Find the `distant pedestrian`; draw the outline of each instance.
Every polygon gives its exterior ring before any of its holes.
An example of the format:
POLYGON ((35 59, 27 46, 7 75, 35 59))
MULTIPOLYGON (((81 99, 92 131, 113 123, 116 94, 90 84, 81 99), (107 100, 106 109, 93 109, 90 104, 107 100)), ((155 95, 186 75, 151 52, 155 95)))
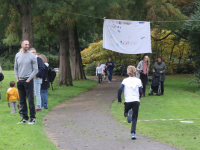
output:
POLYGON ((125 104, 124 102, 125 107, 124 112, 124 116, 127 117, 128 124, 132 122, 131 133, 131 137, 132 139, 136 139, 136 134, 135 136, 136 131, 136 127, 138 115, 139 108, 140 102, 140 98, 143 92, 142 89, 142 85, 141 80, 135 77, 137 72, 135 67, 133 66, 128 66, 127 71, 127 75, 128 73, 129 77, 123 80, 119 88, 118 93, 118 101, 121 105, 122 102, 121 95, 124 88, 124 92, 125 104))
POLYGON ((35 110, 33 84, 33 80, 34 76, 38 73, 38 67, 36 58, 29 50, 29 42, 28 40, 24 40, 21 45, 22 47, 22 51, 17 53, 15 57, 15 62, 14 66, 15 76, 17 81, 17 85, 19 93, 20 101, 20 107, 19 112, 21 117, 22 116, 23 117, 21 121, 17 124, 23 123, 34 124, 35 122, 36 117, 35 116, 35 110), (26 96, 28 99, 30 115, 30 121, 28 122, 29 119, 28 114, 26 99, 26 96))
POLYGON ((98 63, 96 70, 96 76, 98 76, 98 79, 99 85, 102 80, 102 78, 103 70, 101 66, 100 68, 100 63, 98 63))
POLYGON ((109 82, 107 83, 111 83, 112 82, 112 78, 113 70, 115 66, 114 63, 113 63, 111 58, 109 58, 108 62, 106 64, 107 71, 108 77, 109 82))
POLYGON ((49 69, 48 70, 49 65, 47 61, 47 59, 45 55, 43 54, 41 54, 37 57, 40 57, 43 61, 45 65, 45 68, 43 76, 43 81, 42 81, 40 93, 41 93, 41 102, 42 102, 41 104, 43 109, 48 109, 48 99, 47 90, 50 88, 49 79, 48 73, 49 69))
POLYGON ((162 60, 162 57, 160 56, 157 57, 157 63, 156 61, 153 67, 153 72, 159 74, 160 75, 161 85, 161 95, 164 95, 164 86, 165 76, 165 72, 167 68, 165 64, 162 60))
POLYGON ((36 112, 41 112, 41 96, 40 92, 42 81, 45 68, 45 66, 42 59, 39 57, 38 56, 36 52, 36 49, 35 48, 31 48, 30 51, 31 52, 34 54, 37 60, 38 68, 38 72, 34 78, 34 89, 37 102, 36 107, 36 112))
POLYGON ((11 113, 17 113, 17 99, 19 102, 19 95, 18 91, 15 87, 15 82, 13 81, 10 82, 10 88, 7 90, 6 99, 9 103, 10 101, 9 105, 11 106, 11 113))
POLYGON ((103 72, 104 80, 106 79, 105 73, 106 69, 106 65, 103 63, 99 66, 101 67, 103 72))
POLYGON ((143 97, 145 97, 146 86, 148 82, 148 77, 150 64, 150 60, 148 56, 145 56, 144 59, 139 62, 137 66, 137 72, 136 77, 141 79, 143 87, 142 89, 143 91, 143 97))

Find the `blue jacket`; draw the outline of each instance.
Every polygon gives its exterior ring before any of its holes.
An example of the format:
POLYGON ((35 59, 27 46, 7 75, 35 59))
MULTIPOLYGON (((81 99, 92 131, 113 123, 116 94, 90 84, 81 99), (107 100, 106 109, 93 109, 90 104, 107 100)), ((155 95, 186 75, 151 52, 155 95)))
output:
POLYGON ((113 70, 115 66, 113 62, 111 61, 110 63, 109 60, 106 64, 107 68, 108 71, 112 71, 113 70))
POLYGON ((43 78, 43 74, 45 69, 45 66, 42 59, 39 57, 37 57, 38 69, 38 74, 37 72, 36 77, 41 78, 43 78))

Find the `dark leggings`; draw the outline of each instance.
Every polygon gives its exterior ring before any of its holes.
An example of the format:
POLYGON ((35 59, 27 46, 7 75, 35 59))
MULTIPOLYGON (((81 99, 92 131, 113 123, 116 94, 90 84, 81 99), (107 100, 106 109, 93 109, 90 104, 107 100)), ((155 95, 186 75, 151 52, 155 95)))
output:
POLYGON ((164 81, 161 81, 161 94, 164 94, 164 81))
POLYGON ((140 80, 141 78, 143 89, 142 87, 143 92, 143 96, 145 96, 146 87, 148 80, 148 79, 147 75, 146 75, 142 73, 140 75, 140 80))
POLYGON ((131 133, 134 133, 135 135, 136 131, 136 127, 138 115, 139 108, 140 102, 136 101, 137 102, 132 102, 126 103, 125 101, 124 106, 125 104, 124 111, 124 116, 127 117, 128 112, 131 108, 133 110, 132 121, 131 133))
POLYGON ((98 79, 99 85, 102 80, 102 75, 100 74, 98 74, 98 79))

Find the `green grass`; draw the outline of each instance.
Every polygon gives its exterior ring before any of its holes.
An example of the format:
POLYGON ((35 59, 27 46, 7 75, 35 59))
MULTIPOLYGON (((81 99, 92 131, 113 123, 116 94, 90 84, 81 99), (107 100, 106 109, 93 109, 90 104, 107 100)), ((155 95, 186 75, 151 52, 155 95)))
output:
POLYGON ((9 82, 13 80, 14 81, 16 80, 15 79, 13 71, 4 71, 3 73, 5 77, 5 79, 1 82, 1 86, 0 90, 2 98, 1 97, 0 104, 0 150, 57 150, 56 146, 47 138, 43 129, 43 127, 42 120, 44 116, 46 116, 51 109, 58 104, 88 90, 97 84, 97 82, 89 80, 79 81, 74 81, 74 86, 72 87, 55 87, 55 92, 50 89, 49 90, 48 97, 49 102, 48 103, 49 110, 42 110, 42 112, 36 114, 36 124, 32 125, 24 124, 17 125, 16 123, 20 121, 21 117, 19 117, 18 113, 16 114, 10 114, 11 110, 8 107, 7 102, 5 97, 6 95, 6 91, 9 87, 9 82))
MULTIPOLYGON (((187 118, 191 119, 192 118, 200 118, 200 95, 194 91, 198 90, 197 89, 197 85, 187 84, 190 80, 190 75, 175 75, 171 76, 167 76, 165 83, 165 96, 147 96, 141 99, 141 101, 138 120, 160 119, 187 118)), ((200 149, 200 120, 194 120, 193 124, 182 123, 179 121, 160 121, 142 122, 138 122, 136 131, 153 138, 158 139, 162 142, 170 144, 183 149, 190 150, 196 150, 200 149)), ((123 105, 118 104, 116 100, 112 105, 111 109, 114 116, 124 125, 130 128, 130 124, 123 122, 127 119, 123 117, 123 105)), ((149 85, 146 92, 146 96, 149 91, 149 85)))

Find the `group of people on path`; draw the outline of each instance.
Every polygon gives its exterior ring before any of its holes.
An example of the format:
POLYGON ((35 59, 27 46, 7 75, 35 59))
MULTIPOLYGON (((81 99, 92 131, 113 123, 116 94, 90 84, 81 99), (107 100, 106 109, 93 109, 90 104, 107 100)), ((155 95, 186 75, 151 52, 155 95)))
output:
POLYGON ((107 71, 108 79, 109 82, 107 83, 111 83, 112 81, 113 70, 115 66, 111 58, 109 58, 107 63, 106 64, 102 63, 103 64, 98 63, 96 69, 96 75, 98 78, 98 84, 99 82, 99 85, 102 80, 102 75, 104 76, 104 80, 105 78, 106 80, 105 71, 107 71))
POLYGON ((36 116, 36 112, 41 112, 42 109, 48 109, 48 100, 47 91, 50 86, 49 84, 48 69, 49 64, 48 64, 46 56, 42 54, 37 55, 36 49, 32 48, 29 51, 29 42, 28 40, 24 40, 21 44, 22 49, 17 53, 15 57, 14 70, 17 83, 17 90, 15 87, 15 82, 13 81, 10 82, 10 87, 7 91, 7 101, 10 101, 12 106, 11 108, 13 113, 17 112, 16 109, 16 103, 12 103, 18 100, 20 104, 19 109, 19 113, 22 118, 22 119, 18 124, 24 123, 33 124, 35 123, 36 116), (26 97, 28 100, 30 114, 30 118, 29 119, 28 112, 26 97), (35 94, 37 103, 35 108, 34 98, 34 94, 35 94))
MULTIPOLYGON (((145 97, 145 94, 146 86, 148 82, 148 77, 150 65, 150 60, 148 56, 145 56, 143 60, 138 63, 137 68, 133 66, 128 66, 127 71, 127 73, 129 77, 124 79, 121 84, 118 91, 118 103, 121 104, 122 102, 121 96, 123 89, 124 91, 124 96, 125 100, 124 107, 124 116, 127 117, 128 124, 132 122, 131 131, 131 137, 132 139, 136 139, 136 127, 140 103, 140 99, 142 96, 145 97)), ((161 87, 161 95, 165 94, 164 93, 164 86, 165 76, 166 66, 164 62, 162 61, 162 57, 158 55, 157 60, 153 67, 153 73, 156 73, 160 75, 161 87)))

